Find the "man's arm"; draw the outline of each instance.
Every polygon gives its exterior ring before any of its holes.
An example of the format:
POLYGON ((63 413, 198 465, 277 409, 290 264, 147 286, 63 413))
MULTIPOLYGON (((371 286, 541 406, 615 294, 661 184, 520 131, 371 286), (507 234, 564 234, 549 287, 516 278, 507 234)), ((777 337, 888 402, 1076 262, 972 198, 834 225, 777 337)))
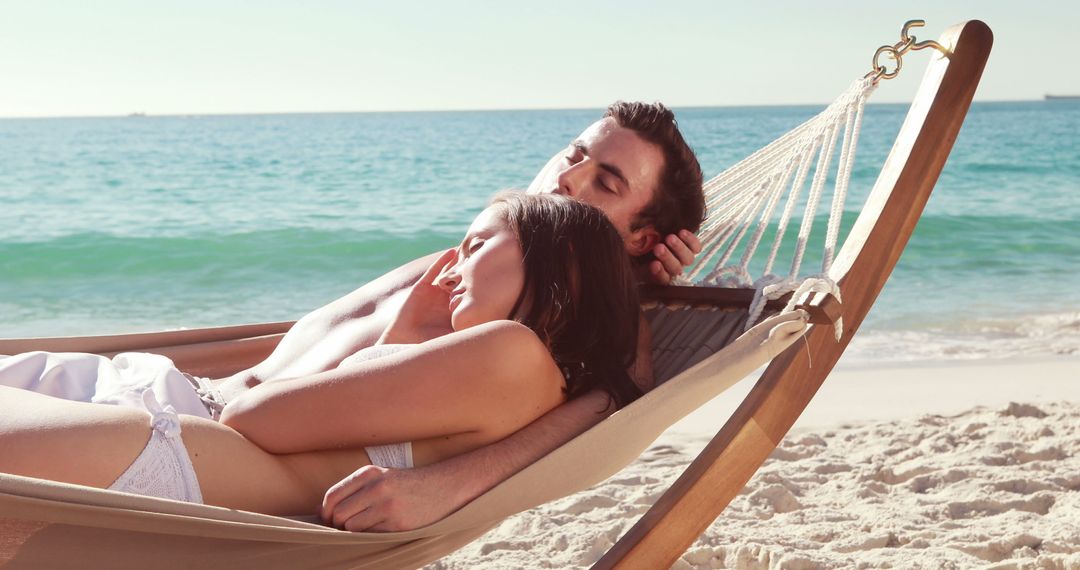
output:
POLYGON ((498 442, 438 463, 412 469, 390 469, 374 466, 363 467, 327 490, 320 513, 323 519, 337 527, 352 531, 398 531, 418 528, 436 522, 596 424, 612 412, 607 394, 595 390, 556 408, 519 431, 498 442))
MULTIPOLYGON (((614 412, 614 406, 606 393, 594 390, 554 409, 522 429, 495 443, 441 462, 413 469, 392 469, 375 466, 362 467, 329 489, 325 495, 320 515, 327 522, 350 531, 398 531, 415 529, 438 521, 593 426, 614 412)), ((640 315, 637 357, 631 375, 640 388, 646 392, 653 387, 651 360, 651 333, 644 316, 640 315)))

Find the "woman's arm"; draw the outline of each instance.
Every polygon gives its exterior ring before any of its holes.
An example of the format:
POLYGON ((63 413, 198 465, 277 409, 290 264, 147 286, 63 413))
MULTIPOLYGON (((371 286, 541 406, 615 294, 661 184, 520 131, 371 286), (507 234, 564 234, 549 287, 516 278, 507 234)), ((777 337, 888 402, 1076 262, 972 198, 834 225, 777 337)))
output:
POLYGON ((561 374, 542 343, 530 329, 512 321, 496 321, 441 337, 384 357, 305 377, 263 384, 244 393, 225 407, 221 421, 269 452, 284 453, 402 442, 463 433, 481 433, 496 440, 519 429, 562 402, 561 374))

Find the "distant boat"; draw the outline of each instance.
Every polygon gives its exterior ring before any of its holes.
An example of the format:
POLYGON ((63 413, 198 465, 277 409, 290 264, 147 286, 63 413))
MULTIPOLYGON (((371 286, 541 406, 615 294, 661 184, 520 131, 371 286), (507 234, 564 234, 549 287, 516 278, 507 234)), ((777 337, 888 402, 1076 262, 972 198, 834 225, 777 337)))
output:
POLYGON ((128 117, 146 117, 146 113, 144 112, 133 112, 128 115, 128 117))
POLYGON ((1080 95, 1055 95, 1045 94, 1045 100, 1080 100, 1080 95))

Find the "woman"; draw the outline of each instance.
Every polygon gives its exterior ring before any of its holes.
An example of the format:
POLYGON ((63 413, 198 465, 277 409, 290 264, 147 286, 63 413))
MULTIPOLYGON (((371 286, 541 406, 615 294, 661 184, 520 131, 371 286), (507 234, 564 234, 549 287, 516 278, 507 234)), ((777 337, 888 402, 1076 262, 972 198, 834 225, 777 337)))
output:
POLYGON ((327 488, 363 464, 424 465, 498 441, 563 402, 599 387, 620 407, 641 394, 626 372, 634 359, 638 319, 636 284, 619 235, 598 209, 564 197, 502 194, 475 220, 460 247, 445 253, 420 280, 377 345, 361 351, 326 372, 258 383, 232 397, 221 412, 220 422, 162 411, 151 389, 142 394, 153 424, 148 442, 146 413, 137 409, 68 401, 10 388, 0 389, 0 471, 73 483, 274 514, 308 514, 317 509, 327 488))

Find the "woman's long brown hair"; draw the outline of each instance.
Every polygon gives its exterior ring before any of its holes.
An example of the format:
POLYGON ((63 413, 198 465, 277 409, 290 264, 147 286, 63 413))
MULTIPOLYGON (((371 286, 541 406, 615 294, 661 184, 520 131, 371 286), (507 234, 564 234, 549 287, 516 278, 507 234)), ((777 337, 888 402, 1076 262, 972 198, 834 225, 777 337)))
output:
POLYGON ((639 316, 638 286, 622 239, 612 224, 600 210, 582 202, 559 195, 530 195, 518 192, 502 192, 492 200, 492 205, 501 206, 506 224, 518 237, 524 259, 525 284, 511 315, 534 331, 545 344, 567 379, 567 398, 572 399, 594 389, 606 391, 620 409, 643 394, 627 373, 636 358, 639 316))

